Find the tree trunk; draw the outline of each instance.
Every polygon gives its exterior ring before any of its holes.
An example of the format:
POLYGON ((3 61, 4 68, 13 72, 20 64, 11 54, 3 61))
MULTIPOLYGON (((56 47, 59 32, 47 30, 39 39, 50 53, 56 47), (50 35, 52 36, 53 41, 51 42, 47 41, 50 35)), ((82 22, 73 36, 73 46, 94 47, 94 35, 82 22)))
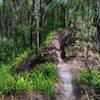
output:
MULTIPOLYGON (((36 28, 35 15, 35 0, 33 0, 32 5, 32 9, 31 22, 31 27, 30 40, 30 48, 33 49, 32 44, 33 46, 33 35, 35 32, 36 28)), ((34 40, 34 42, 35 42, 35 41, 34 40)))
POLYGON ((43 27, 43 23, 44 13, 44 9, 43 4, 44 6, 44 0, 40 0, 40 24, 39 22, 40 30, 40 46, 43 41, 42 42, 42 38, 44 33, 43 27))
POLYGON ((36 0, 35 3, 35 13, 36 25, 36 51, 38 56, 40 44, 39 38, 40 40, 40 35, 39 31, 40 27, 39 24, 40 26, 40 0, 36 0))
POLYGON ((97 29, 97 35, 98 45, 99 47, 98 48, 100 53, 100 0, 92 0, 92 5, 95 12, 94 23, 94 25, 97 29))
POLYGON ((66 12, 65 8, 62 4, 61 7, 61 18, 62 28, 65 28, 66 24, 65 22, 67 22, 65 20, 66 12))

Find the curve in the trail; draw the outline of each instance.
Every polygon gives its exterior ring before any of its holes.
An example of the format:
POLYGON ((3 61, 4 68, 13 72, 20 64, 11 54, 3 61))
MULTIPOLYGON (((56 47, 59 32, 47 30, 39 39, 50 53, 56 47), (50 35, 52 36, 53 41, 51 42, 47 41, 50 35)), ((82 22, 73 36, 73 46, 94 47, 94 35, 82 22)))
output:
POLYGON ((60 79, 60 83, 59 83, 55 85, 55 90, 60 94, 55 98, 58 100, 75 100, 75 98, 73 86, 72 82, 73 76, 73 75, 70 70, 69 66, 67 66, 67 65, 64 61, 61 56, 62 51, 61 48, 61 44, 63 43, 59 43, 62 41, 60 41, 61 37, 57 36, 52 40, 52 45, 54 48, 55 53, 56 65, 58 73, 59 79, 60 79))

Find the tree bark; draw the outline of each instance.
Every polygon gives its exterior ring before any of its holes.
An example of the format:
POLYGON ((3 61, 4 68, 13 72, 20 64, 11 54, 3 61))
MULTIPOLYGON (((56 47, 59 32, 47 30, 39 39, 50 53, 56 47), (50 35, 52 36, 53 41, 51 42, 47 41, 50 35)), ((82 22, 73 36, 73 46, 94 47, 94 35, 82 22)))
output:
POLYGON ((100 0, 92 0, 92 5, 95 12, 94 23, 94 25, 97 29, 97 35, 98 45, 99 47, 98 48, 100 53, 100 0))
POLYGON ((39 27, 40 23, 40 0, 36 0, 35 3, 35 13, 36 17, 35 15, 36 23, 36 41, 37 45, 36 43, 36 49, 37 55, 38 55, 40 44, 40 40, 39 42, 40 36, 39 30, 40 26, 39 27))
MULTIPOLYGON (((30 40, 30 48, 33 49, 32 44, 33 46, 33 35, 35 32, 36 28, 35 15, 35 0, 33 0, 32 3, 32 9, 31 22, 31 27, 30 40)), ((35 42, 35 41, 34 40, 34 42, 35 42)))

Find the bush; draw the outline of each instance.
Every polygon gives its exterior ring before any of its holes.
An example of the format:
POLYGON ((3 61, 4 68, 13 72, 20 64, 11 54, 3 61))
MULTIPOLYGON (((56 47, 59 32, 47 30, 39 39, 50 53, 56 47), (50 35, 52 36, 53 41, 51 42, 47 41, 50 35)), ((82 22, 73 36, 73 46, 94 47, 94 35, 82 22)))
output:
POLYGON ((77 79, 78 83, 84 85, 88 86, 89 87, 100 88, 100 72, 99 71, 92 68, 93 67, 88 67, 88 68, 81 70, 79 75, 77 79))
POLYGON ((9 61, 9 58, 13 52, 12 52, 14 48, 14 41, 11 39, 4 38, 0 38, 0 62, 4 62, 2 61, 7 62, 8 59, 9 61))
POLYGON ((24 48, 21 46, 19 46, 15 45, 15 41, 12 39, 8 39, 3 37, 2 39, 0 36, 0 61, 1 65, 3 63, 9 63, 11 59, 12 59, 18 55, 16 54, 18 54, 24 51, 24 48))

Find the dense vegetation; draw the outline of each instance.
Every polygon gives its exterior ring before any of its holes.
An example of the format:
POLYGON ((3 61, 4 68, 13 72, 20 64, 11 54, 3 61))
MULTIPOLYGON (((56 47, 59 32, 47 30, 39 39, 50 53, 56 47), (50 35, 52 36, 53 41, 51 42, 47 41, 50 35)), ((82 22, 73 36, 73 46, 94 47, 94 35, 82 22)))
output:
POLYGON ((79 88, 84 92, 82 93, 81 91, 81 95, 85 96, 84 95, 84 93, 87 100, 90 99, 95 99, 99 100, 99 96, 100 84, 100 71, 98 70, 93 69, 93 67, 92 66, 88 66, 90 67, 81 70, 79 75, 78 75, 76 79, 78 80, 76 80, 78 87, 79 85, 79 88))
POLYGON ((77 56, 83 54, 85 54, 85 66, 86 68, 81 69, 81 70, 78 75, 76 83, 79 85, 85 85, 90 88, 100 89, 100 75, 99 68, 94 66, 96 65, 92 62, 89 62, 92 58, 96 60, 100 63, 100 1, 98 0, 0 0, 0 96, 9 94, 10 93, 15 92, 15 95, 24 91, 31 92, 35 91, 42 92, 47 95, 51 96, 55 94, 53 87, 55 82, 58 81, 56 69, 54 61, 52 61, 52 58, 48 58, 46 62, 40 64, 36 64, 34 68, 25 72, 19 72, 21 73, 16 72, 16 69, 22 66, 23 62, 31 55, 36 57, 40 57, 39 61, 41 59, 40 55, 42 55, 41 53, 42 49, 48 47, 51 41, 55 35, 57 33, 62 32, 66 29, 68 29, 75 33, 72 37, 74 38, 72 39, 69 38, 70 41, 65 41, 67 45, 64 49, 66 57, 66 58, 70 58, 69 55, 74 56, 72 55, 77 56), (74 51, 80 50, 78 51, 80 52, 73 54, 72 48, 76 48, 74 51), (90 50, 94 55, 95 53, 95 58, 94 56, 90 57, 90 50), (88 67, 88 66, 92 66, 93 67, 88 67), (67 49, 71 48, 70 50, 67 49))
POLYGON ((53 86, 53 84, 56 80, 57 82, 57 74, 54 64, 50 63, 45 63, 47 64, 42 64, 36 67, 38 68, 34 69, 34 72, 32 71, 24 73, 21 73, 17 75, 13 75, 11 71, 11 65, 4 65, 0 66, 0 76, 3 76, 1 77, 0 78, 0 95, 11 93, 14 91, 16 91, 16 93, 20 93, 24 91, 30 92, 35 91, 40 91, 45 93, 46 94, 50 95, 50 96, 54 95, 53 86))

